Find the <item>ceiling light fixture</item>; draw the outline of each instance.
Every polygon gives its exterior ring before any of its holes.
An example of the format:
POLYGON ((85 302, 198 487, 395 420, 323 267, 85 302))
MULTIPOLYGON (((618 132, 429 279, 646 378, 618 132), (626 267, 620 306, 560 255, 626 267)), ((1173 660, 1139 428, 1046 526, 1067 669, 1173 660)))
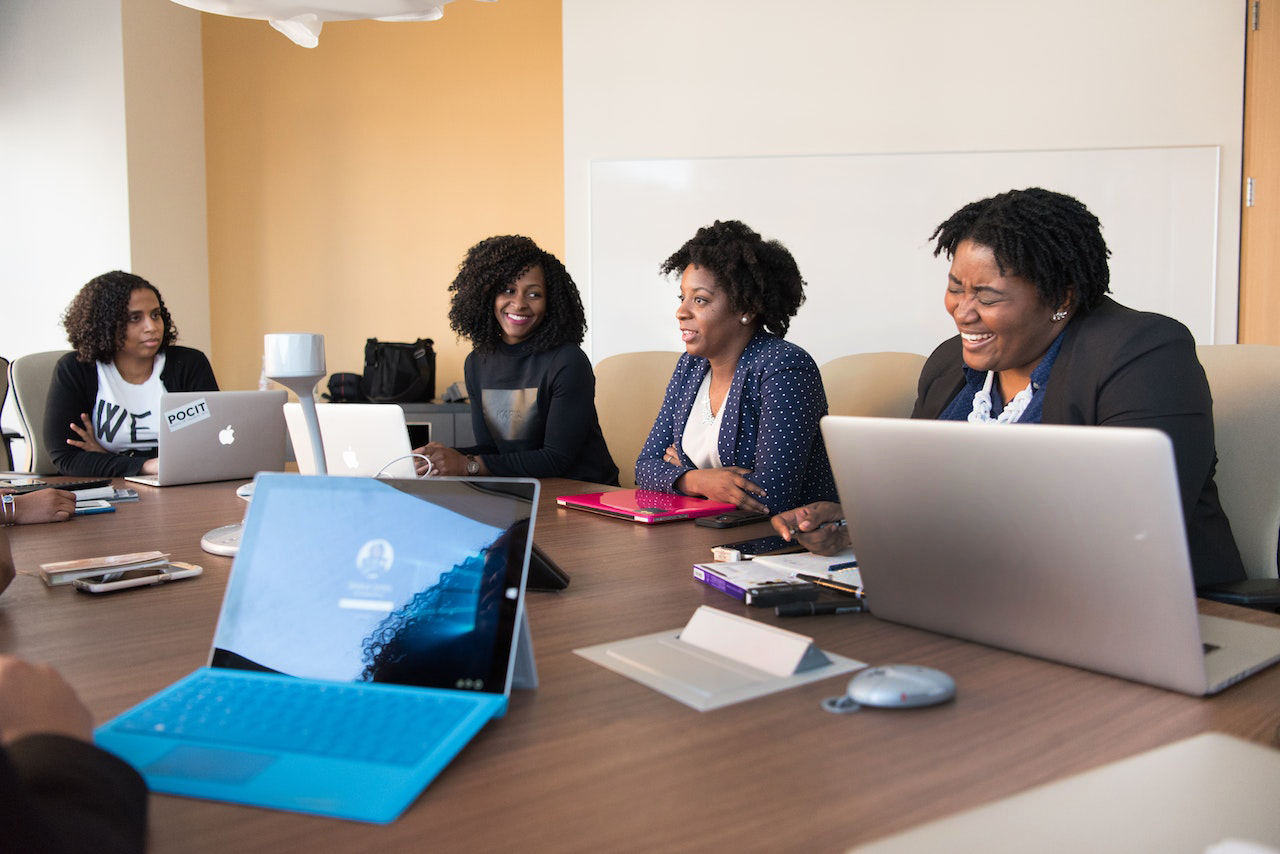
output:
POLYGON ((393 22, 435 21, 443 16, 443 6, 453 0, 172 0, 179 4, 199 11, 227 16, 270 21, 271 26, 302 47, 316 48, 323 22, 370 19, 393 22))

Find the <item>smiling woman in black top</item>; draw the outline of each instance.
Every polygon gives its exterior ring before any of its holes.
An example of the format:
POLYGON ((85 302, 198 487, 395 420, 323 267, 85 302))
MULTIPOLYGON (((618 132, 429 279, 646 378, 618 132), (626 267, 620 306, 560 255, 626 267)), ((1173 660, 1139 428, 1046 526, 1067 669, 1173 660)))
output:
MULTIPOLYGON (((474 345, 464 364, 464 377, 471 404, 475 446, 455 449, 433 442, 416 451, 431 459, 434 474, 558 477, 618 485, 618 470, 606 447, 595 406, 595 379, 590 362, 579 346, 586 329, 585 315, 576 285, 560 261, 524 236, 495 236, 470 248, 450 289, 454 294, 449 316, 451 328, 474 345)), ((419 474, 427 469, 420 460, 419 474)))

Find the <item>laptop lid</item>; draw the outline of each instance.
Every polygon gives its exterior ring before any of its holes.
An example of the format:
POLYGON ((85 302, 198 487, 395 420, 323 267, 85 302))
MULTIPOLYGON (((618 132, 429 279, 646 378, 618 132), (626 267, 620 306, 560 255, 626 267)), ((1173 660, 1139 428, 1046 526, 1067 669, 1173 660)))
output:
POLYGON ((210 666, 262 670, 324 680, 388 682, 509 695, 513 675, 518 624, 523 615, 523 588, 538 482, 530 479, 435 478, 418 480, 262 475, 257 480, 240 551, 234 562, 214 640, 210 666))
POLYGON ((1208 732, 1018 793, 1003 800, 927 823, 855 849, 851 854, 919 854, 926 851, 953 854, 1080 854, 1130 854, 1144 852, 1210 854, 1260 854, 1280 840, 1280 812, 1275 809, 1275 792, 1280 789, 1280 751, 1217 732, 1208 732), (1270 843, 1258 847, 1244 840, 1270 843))
POLYGON ((138 476, 127 480, 154 486, 165 486, 249 478, 263 471, 283 471, 285 458, 285 429, 282 407, 288 397, 285 391, 165 392, 160 397, 161 419, 158 437, 159 467, 156 477, 138 476))
POLYGON ((559 496, 555 499, 559 505, 646 524, 653 524, 690 519, 722 513, 738 509, 733 504, 688 496, 640 489, 630 489, 559 496))
POLYGON ((1206 660, 1197 610, 1171 442, 1163 432, 1148 429, 1036 425, 1000 427, 951 422, 828 416, 821 422, 871 612, 882 618, 1187 693, 1206 694, 1280 658, 1280 630, 1205 617, 1203 623, 1225 631, 1206 660), (1207 660, 1228 662, 1234 672, 1208 677, 1207 660), (1236 629, 1247 634, 1248 650, 1237 652, 1236 629))
MULTIPOLYGON (((326 466, 329 474, 416 478, 414 460, 408 455, 412 452, 403 409, 395 404, 317 404, 316 408, 325 454, 326 466)), ((292 402, 284 405, 284 415, 299 471, 304 474, 314 474, 316 470, 310 435, 300 403, 292 402)))

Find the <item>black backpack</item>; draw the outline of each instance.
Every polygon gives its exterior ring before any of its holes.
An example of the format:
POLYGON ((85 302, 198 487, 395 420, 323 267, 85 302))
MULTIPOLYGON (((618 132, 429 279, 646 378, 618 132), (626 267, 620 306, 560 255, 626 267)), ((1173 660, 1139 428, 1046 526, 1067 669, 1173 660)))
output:
POLYGON ((432 339, 419 339, 413 343, 380 342, 374 337, 366 342, 364 371, 360 390, 370 402, 385 403, 427 402, 435 397, 435 356, 432 339))

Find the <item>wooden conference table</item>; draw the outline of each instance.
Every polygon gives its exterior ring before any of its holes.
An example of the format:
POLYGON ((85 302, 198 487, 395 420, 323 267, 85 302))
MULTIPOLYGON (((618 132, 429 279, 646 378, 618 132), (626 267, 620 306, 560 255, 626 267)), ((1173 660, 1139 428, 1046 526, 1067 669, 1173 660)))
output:
MULTIPOLYGON (((327 851, 621 851, 632 850, 835 851, 1210 729, 1276 747, 1280 720, 1280 667, 1274 667, 1210 699, 1193 698, 892 624, 865 614, 779 620, 769 611, 749 608, 692 580, 691 564, 708 558, 711 545, 766 533, 765 523, 724 531, 681 522, 651 528, 555 507, 555 495, 587 490, 583 483, 544 481, 535 539, 573 578, 565 592, 529 594, 529 613, 541 688, 514 694, 508 715, 487 727, 397 822, 378 826, 160 795, 151 796, 151 852, 327 851), (864 710, 843 717, 822 710, 821 699, 841 693, 847 678, 838 677, 703 714, 573 654, 575 648, 681 627, 703 603, 811 634, 822 648, 870 663, 910 662, 947 670, 959 685, 955 702, 919 711, 864 710)), ((197 542, 208 529, 240 519, 245 507, 230 482, 159 489, 140 487, 141 501, 67 523, 8 529, 19 576, 0 599, 0 650, 57 665, 101 722, 205 663, 231 559, 202 553, 197 542), (206 567, 200 579, 104 596, 45 586, 29 573, 39 562, 156 548, 206 567)), ((1273 616, 1203 602, 1202 610, 1280 625, 1273 616)))

